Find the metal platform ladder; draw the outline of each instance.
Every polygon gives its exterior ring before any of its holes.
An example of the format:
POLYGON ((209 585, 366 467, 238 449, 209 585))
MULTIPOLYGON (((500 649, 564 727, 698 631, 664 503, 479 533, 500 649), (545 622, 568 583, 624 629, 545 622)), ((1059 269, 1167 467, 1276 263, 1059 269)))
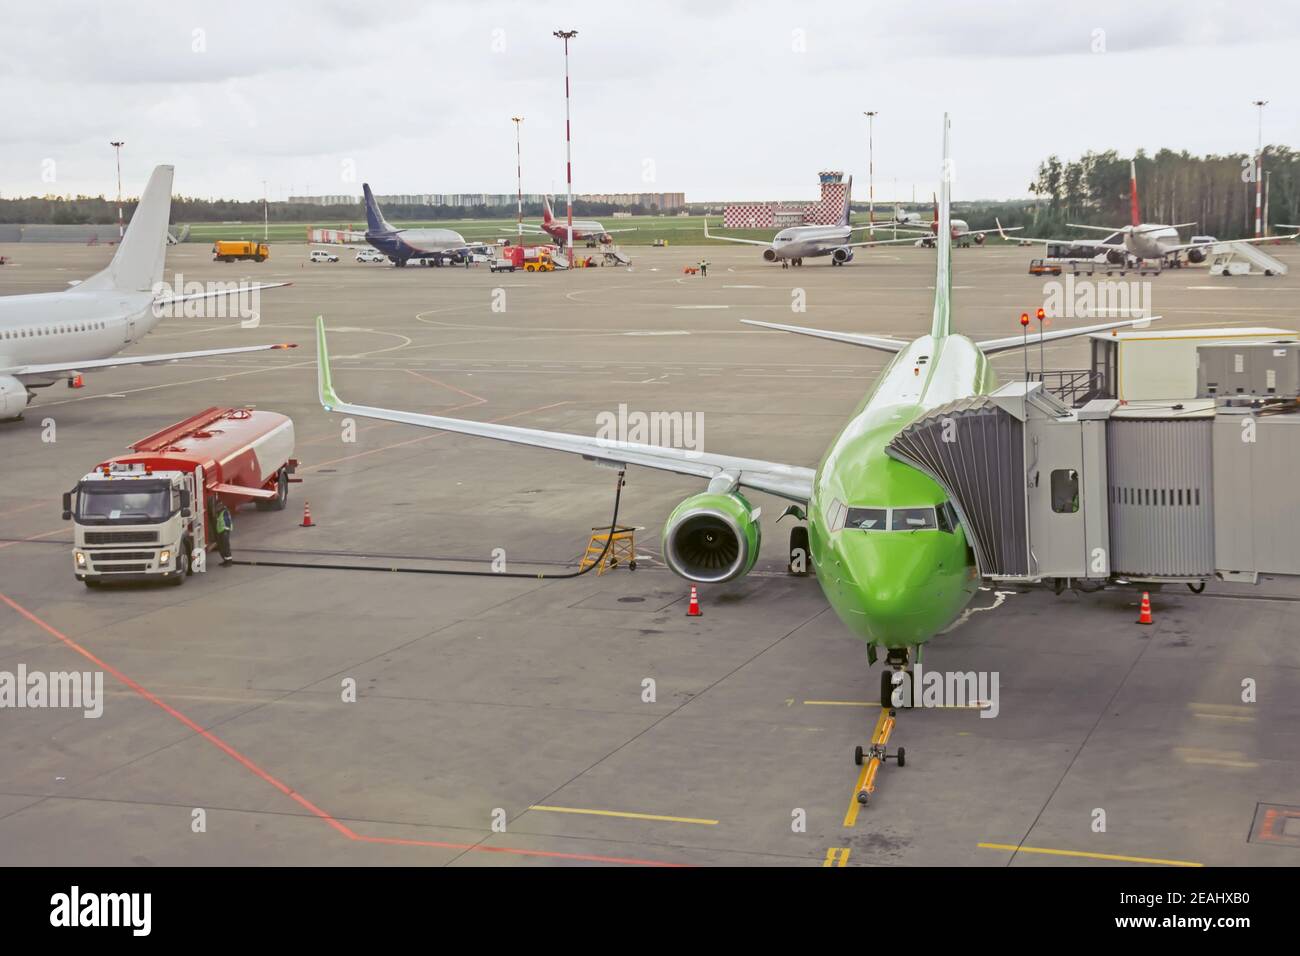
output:
POLYGON ((592 533, 584 556, 580 564, 580 570, 586 570, 599 561, 600 565, 596 571, 598 576, 617 566, 621 559, 631 571, 637 567, 635 548, 634 528, 615 526, 612 531, 608 526, 592 527, 592 533))

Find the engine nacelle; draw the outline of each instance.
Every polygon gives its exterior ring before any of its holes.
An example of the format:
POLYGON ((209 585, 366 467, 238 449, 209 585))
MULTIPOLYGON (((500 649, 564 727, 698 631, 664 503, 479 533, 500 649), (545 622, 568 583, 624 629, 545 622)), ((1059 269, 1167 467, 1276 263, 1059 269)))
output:
POLYGON ((768 248, 763 251, 763 257, 765 261, 772 262, 776 260, 777 256, 775 250, 771 248, 768 248))
POLYGON ((977 246, 983 246, 987 238, 987 233, 978 233, 971 237, 974 242, 977 246))
POLYGON ((1123 251, 1113 249, 1107 251, 1106 256, 1108 262, 1113 265, 1124 265, 1127 259, 1127 254, 1123 251))
POLYGON ((838 248, 833 251, 832 256, 833 260, 838 264, 843 264, 852 261, 853 257, 853 250, 848 248, 838 248))
POLYGON ((761 533, 756 514, 747 500, 738 492, 724 494, 705 492, 684 500, 667 518, 662 536, 663 557, 671 570, 687 580, 703 583, 718 583, 728 581, 748 573, 755 564, 761 546, 761 533))
POLYGON ((1203 262, 1206 258, 1206 254, 1204 250, 1195 248, 1187 250, 1187 257, 1190 262, 1196 264, 1203 262))
POLYGON ((18 418, 23 412, 29 402, 28 391, 25 385, 12 376, 0 376, 0 420, 6 420, 18 418))

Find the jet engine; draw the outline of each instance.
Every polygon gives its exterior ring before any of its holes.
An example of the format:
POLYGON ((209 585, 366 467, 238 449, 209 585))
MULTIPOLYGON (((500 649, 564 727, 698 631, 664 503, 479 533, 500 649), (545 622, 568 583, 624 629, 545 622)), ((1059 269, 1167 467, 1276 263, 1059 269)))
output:
POLYGON ((974 242, 977 246, 983 246, 987 238, 987 233, 978 233, 971 237, 974 242))
POLYGON ((27 406, 29 399, 28 390, 19 380, 12 376, 0 376, 0 420, 8 420, 18 418, 27 406))
POLYGON ((768 248, 763 251, 763 257, 766 261, 771 262, 775 261, 777 257, 774 249, 768 248))
POLYGON ((1125 264, 1127 257, 1126 252, 1120 250, 1112 249, 1106 252, 1106 257, 1108 262, 1113 265, 1121 265, 1125 264))
POLYGON ((691 582, 720 583, 742 576, 751 570, 759 553, 761 538, 758 514, 739 492, 723 493, 705 492, 684 500, 667 518, 662 536, 663 558, 672 571, 691 582))
POLYGON ((853 250, 848 248, 838 248, 833 251, 832 256, 834 262, 838 264, 843 264, 852 261, 853 257, 853 250))
POLYGON ((1188 261, 1195 264, 1203 262, 1207 256, 1204 250, 1195 248, 1187 250, 1186 254, 1188 261))

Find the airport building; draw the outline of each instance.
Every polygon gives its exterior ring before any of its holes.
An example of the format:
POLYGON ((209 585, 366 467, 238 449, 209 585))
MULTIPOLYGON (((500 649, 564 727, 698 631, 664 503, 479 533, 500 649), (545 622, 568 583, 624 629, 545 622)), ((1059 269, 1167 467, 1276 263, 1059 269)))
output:
POLYGON ((724 214, 724 226, 728 228, 747 229, 778 229, 802 225, 835 225, 842 213, 848 186, 841 171, 821 171, 819 177, 821 195, 818 200, 810 203, 754 202, 727 205, 724 214))

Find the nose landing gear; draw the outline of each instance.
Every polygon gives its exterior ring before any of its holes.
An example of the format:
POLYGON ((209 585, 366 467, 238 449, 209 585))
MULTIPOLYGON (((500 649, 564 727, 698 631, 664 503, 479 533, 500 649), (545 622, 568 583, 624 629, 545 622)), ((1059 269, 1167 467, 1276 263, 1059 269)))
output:
POLYGON ((906 675, 902 707, 913 706, 911 673, 908 648, 890 648, 887 652, 886 662, 890 668, 882 670, 880 689, 880 712, 868 746, 857 745, 854 750, 854 761, 856 766, 865 766, 859 778, 856 799, 860 805, 868 805, 877 785, 877 778, 881 767, 890 759, 894 759, 900 768, 906 764, 906 749, 900 746, 893 754, 888 752, 887 745, 896 725, 897 710, 894 702, 895 686, 894 675, 902 670, 906 675))

